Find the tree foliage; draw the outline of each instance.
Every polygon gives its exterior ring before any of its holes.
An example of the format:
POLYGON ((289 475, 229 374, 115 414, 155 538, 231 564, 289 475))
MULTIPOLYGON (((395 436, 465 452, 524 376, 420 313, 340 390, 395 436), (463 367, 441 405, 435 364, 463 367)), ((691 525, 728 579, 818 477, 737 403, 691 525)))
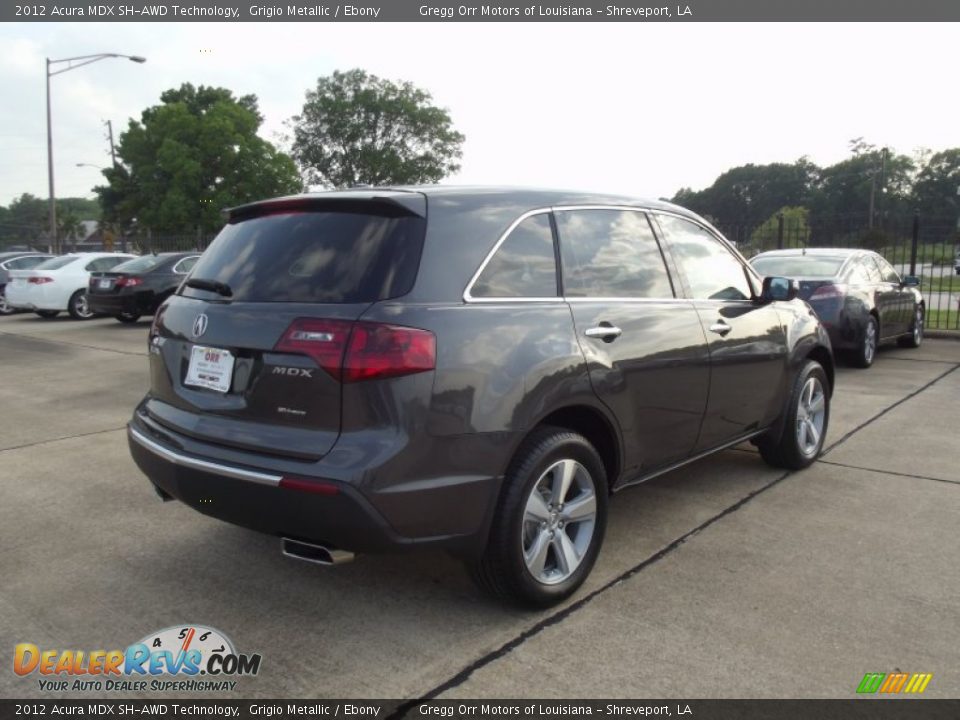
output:
POLYGON ((960 148, 954 148, 932 154, 917 175, 913 190, 917 209, 922 217, 954 220, 960 216, 960 148))
MULTIPOLYGON (((0 206, 0 245, 21 244, 33 245, 45 240, 49 233, 48 199, 37 197, 29 193, 23 193, 12 201, 8 207, 0 206)), ((68 216, 75 231, 79 221, 100 219, 100 204, 95 200, 80 198, 63 198, 57 200, 58 227, 63 229, 63 217, 68 216)))
POLYGON ((293 154, 303 169, 309 182, 337 188, 366 184, 373 185, 434 183, 458 170, 464 136, 454 129, 448 112, 433 105, 431 95, 408 82, 395 83, 356 69, 319 78, 315 89, 308 91, 302 113, 291 120, 293 135, 293 154))
POLYGON ((262 122, 255 95, 247 95, 236 99, 228 89, 202 86, 196 88, 189 83, 162 93, 160 104, 144 110, 139 121, 131 120, 117 145, 118 166, 104 171, 109 184, 95 189, 103 206, 105 221, 119 228, 129 228, 135 221, 137 226, 165 233, 212 232, 222 225, 220 211, 224 208, 263 198, 297 191, 303 186, 293 160, 256 134, 262 122))

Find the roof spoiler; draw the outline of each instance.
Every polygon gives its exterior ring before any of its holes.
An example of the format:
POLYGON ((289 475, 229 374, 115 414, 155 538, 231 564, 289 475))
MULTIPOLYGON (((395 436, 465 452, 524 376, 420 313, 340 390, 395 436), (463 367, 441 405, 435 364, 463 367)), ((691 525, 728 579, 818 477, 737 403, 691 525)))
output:
POLYGON ((427 213, 426 195, 418 192, 388 190, 385 194, 382 188, 380 192, 370 191, 339 192, 326 194, 307 194, 284 197, 250 203, 223 210, 227 223, 275 213, 292 212, 326 209, 358 212, 369 211, 372 205, 376 206, 380 212, 391 215, 405 215, 425 218, 427 213))

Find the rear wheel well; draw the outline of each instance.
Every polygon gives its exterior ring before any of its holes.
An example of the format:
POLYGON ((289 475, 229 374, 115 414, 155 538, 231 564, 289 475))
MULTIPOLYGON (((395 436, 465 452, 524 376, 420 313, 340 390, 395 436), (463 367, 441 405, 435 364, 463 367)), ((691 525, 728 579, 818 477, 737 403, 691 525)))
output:
POLYGON ((548 426, 565 428, 584 436, 594 447, 602 460, 607 476, 608 488, 612 488, 619 474, 620 466, 619 446, 614 429, 604 415, 595 409, 585 405, 567 407, 554 411, 542 419, 537 427, 548 426))
POLYGON ((831 395, 834 387, 834 365, 832 357, 829 351, 824 346, 816 346, 808 353, 807 357, 819 363, 823 368, 827 376, 828 381, 830 385, 831 395))

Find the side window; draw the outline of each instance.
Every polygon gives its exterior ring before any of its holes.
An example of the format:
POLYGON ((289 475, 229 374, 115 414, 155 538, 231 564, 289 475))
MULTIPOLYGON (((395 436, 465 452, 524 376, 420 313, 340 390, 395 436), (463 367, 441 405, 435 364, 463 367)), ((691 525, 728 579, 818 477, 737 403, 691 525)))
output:
POLYGON ((658 215, 658 219, 667 238, 676 261, 687 278, 693 299, 749 300, 752 294, 744 268, 738 258, 727 249, 717 238, 695 223, 669 215, 658 215))
POLYGON ((869 283, 874 284, 882 282, 882 276, 878 266, 872 257, 868 255, 864 255, 859 258, 858 263, 861 264, 868 278, 869 283))
POLYGON ((881 275, 884 282, 899 284, 900 282, 900 277, 894 268, 883 258, 879 256, 874 256, 874 259, 878 266, 881 275))
POLYGON ((861 285, 873 282, 865 264, 861 258, 851 262, 847 276, 848 281, 853 284, 861 285))
POLYGON ((500 246, 471 288, 470 293, 473 298, 557 297, 556 263, 552 233, 548 214, 544 213, 526 218, 515 228, 500 246))
POLYGON ((556 216, 560 241, 565 295, 571 297, 673 298, 673 292, 666 266, 657 241, 646 215, 637 211, 605 210, 561 210, 556 216))
POLYGON ((98 258, 93 260, 86 264, 85 269, 86 271, 93 272, 98 271, 106 269, 99 266, 100 265, 102 258, 98 258))
POLYGON ((173 271, 178 274, 186 274, 190 272, 200 256, 194 256, 192 257, 185 258, 175 265, 173 271))

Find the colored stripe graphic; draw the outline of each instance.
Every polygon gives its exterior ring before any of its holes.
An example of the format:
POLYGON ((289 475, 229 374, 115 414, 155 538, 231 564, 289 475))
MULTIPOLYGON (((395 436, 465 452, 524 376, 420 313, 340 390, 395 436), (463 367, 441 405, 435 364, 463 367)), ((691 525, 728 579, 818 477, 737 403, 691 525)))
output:
POLYGON ((890 694, 905 693, 918 694, 923 693, 933 677, 933 673, 913 673, 895 672, 890 674, 882 673, 866 673, 855 691, 861 694, 873 694, 878 692, 882 694, 890 694))

